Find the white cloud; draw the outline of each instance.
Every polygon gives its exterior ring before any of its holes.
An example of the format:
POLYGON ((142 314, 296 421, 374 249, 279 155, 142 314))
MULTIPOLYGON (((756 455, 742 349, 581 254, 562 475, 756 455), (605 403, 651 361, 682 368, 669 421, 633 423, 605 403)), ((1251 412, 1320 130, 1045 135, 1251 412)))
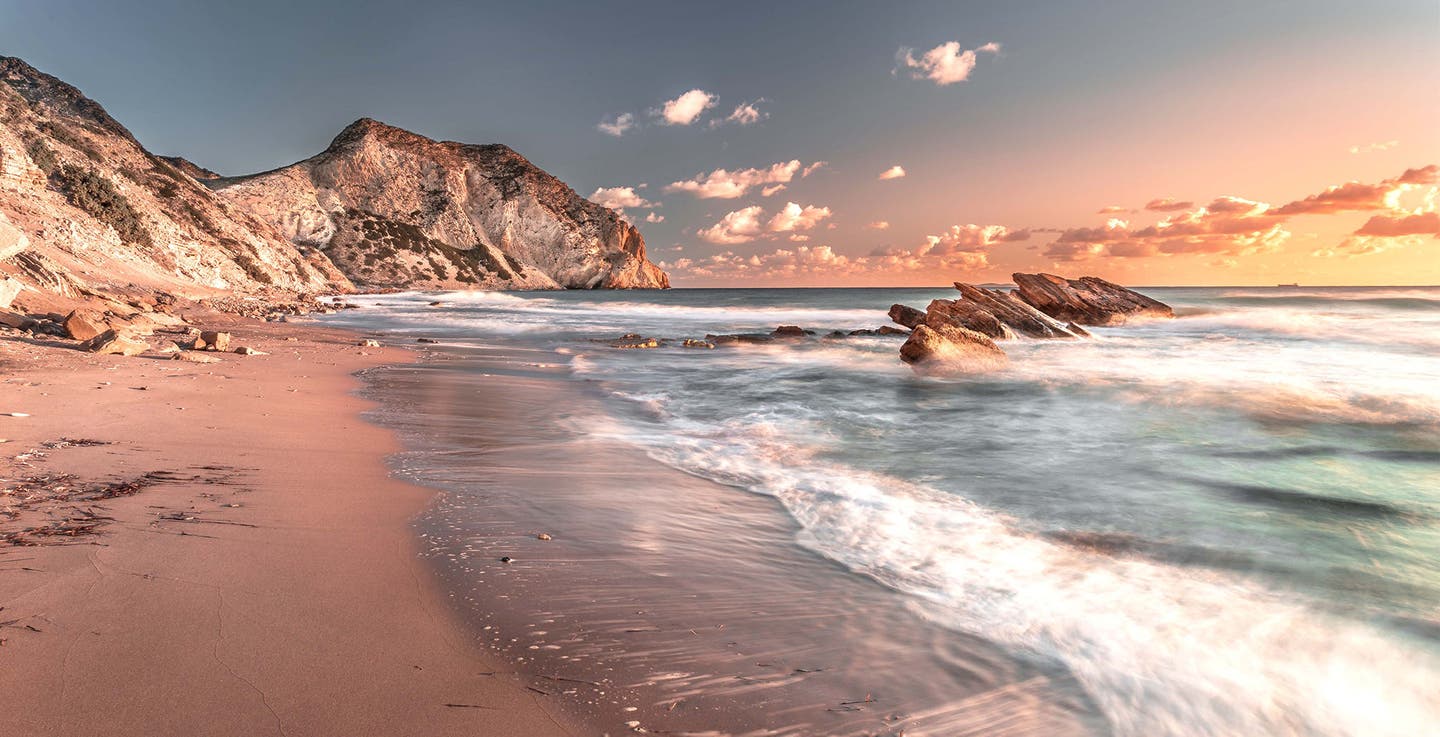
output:
POLYGON ((593 202, 612 209, 621 210, 628 207, 652 207, 656 206, 642 197, 631 187, 612 187, 610 188, 599 188, 587 198, 593 202))
POLYGON ((999 54, 1000 44, 992 42, 973 50, 963 50, 958 42, 950 41, 934 47, 917 58, 914 49, 903 47, 897 51, 897 71, 902 67, 915 79, 928 79, 940 86, 966 81, 977 64, 977 52, 999 54))
POLYGON ((764 197, 768 197, 787 188, 785 184, 774 184, 774 185, 763 187, 760 194, 764 197))
POLYGON ((879 174, 878 179, 883 180, 890 180, 905 177, 907 173, 901 166, 895 165, 884 171, 879 174))
POLYGON ((700 230, 697 234, 701 239, 711 243, 726 244, 746 243, 761 237, 770 237, 766 234, 794 233, 813 229, 832 214, 828 207, 802 206, 791 201, 766 221, 763 206, 755 205, 727 213, 721 220, 711 227, 700 230))
POLYGON ((607 120, 603 119, 597 126, 598 130, 609 135, 618 137, 635 128, 636 124, 635 116, 630 113, 624 113, 607 120))
POLYGON ((883 230, 890 228, 890 224, 888 221, 880 220, 869 222, 866 227, 870 229, 883 230))
POLYGON ((735 244, 748 242, 755 239, 763 231, 760 219, 763 215, 763 208, 757 205, 730 212, 712 227, 698 231, 697 235, 704 241, 720 244, 735 244))
POLYGON ((1389 141, 1373 143, 1361 146, 1361 145, 1352 146, 1348 149, 1351 154, 1361 154, 1374 152, 1385 151, 1398 147, 1400 141, 1396 140, 1389 140, 1389 141))
POLYGON ((772 232, 784 232, 808 230, 813 228, 832 214, 828 207, 802 206, 793 202, 789 202, 768 222, 767 229, 772 232))
POLYGON ((803 178, 810 176, 814 172, 828 165, 828 161, 817 161, 803 169, 800 176, 803 178))
POLYGON ((649 212, 645 218, 645 222, 652 223, 660 223, 665 221, 665 217, 654 212, 649 212))
MULTIPOLYGON (((668 192, 688 192, 702 199, 733 199, 743 196, 753 187, 766 187, 770 185, 789 183, 801 169, 801 163, 798 159, 787 162, 776 163, 765 169, 752 168, 734 171, 717 169, 707 174, 698 175, 692 179, 673 182, 664 189, 668 192)), ((772 190, 767 194, 773 194, 776 190, 772 190)))
POLYGON ((689 125, 695 122, 706 110, 715 106, 719 100, 717 96, 697 88, 687 91, 675 99, 664 102, 661 109, 657 112, 665 125, 689 125))
POLYGON ((759 105, 768 102, 763 97, 753 101, 742 103, 735 108, 732 113, 723 119, 711 120, 710 128, 715 128, 728 123, 744 126, 757 123, 768 118, 770 114, 759 109, 759 105))

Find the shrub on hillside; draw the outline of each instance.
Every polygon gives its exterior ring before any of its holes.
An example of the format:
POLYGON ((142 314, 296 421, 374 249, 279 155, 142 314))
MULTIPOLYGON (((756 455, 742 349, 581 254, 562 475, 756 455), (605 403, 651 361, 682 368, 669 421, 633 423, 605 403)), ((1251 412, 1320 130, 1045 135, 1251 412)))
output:
POLYGON ((118 191, 110 180, 92 170, 67 164, 60 166, 57 174, 62 190, 73 205, 114 228, 123 241, 148 246, 153 244, 152 237, 138 214, 123 194, 118 191))

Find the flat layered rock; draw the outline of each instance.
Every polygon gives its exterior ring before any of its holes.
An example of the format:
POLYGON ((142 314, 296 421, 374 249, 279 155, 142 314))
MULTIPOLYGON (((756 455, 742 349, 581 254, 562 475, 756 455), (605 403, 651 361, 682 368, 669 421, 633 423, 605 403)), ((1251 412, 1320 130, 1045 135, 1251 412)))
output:
POLYGON ((1121 324, 1132 318, 1174 318, 1173 309, 1167 305, 1137 292, 1096 277, 1083 277, 1072 280, 1050 274, 1031 274, 1016 273, 1012 276, 1017 286, 1016 297, 1056 320, 1070 321, 1082 325, 1103 326, 1121 324))

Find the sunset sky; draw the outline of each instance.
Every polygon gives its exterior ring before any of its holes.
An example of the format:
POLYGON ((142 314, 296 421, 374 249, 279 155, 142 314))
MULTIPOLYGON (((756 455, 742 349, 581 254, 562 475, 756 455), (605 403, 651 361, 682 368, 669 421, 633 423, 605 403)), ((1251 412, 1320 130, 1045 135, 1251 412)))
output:
POLYGON ((51 1, 0 3, 0 53, 17 55, 96 98, 156 153, 181 155, 229 175, 264 170, 313 155, 353 119, 366 115, 436 138, 509 145, 594 200, 623 209, 678 286, 931 285, 956 281, 1004 281, 1016 270, 1098 275, 1131 284, 1440 284, 1440 202, 1440 2, 1375 2, 839 3, 539 3, 483 9, 471 3, 237 3, 225 8, 51 1))

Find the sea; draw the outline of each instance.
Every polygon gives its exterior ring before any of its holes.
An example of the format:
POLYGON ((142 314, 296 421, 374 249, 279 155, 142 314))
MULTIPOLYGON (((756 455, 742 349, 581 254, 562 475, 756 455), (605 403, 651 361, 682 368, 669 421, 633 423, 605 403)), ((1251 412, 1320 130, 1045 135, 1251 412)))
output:
POLYGON ((478 641, 522 661, 546 695, 615 721, 607 732, 798 735, 1396 735, 1440 734, 1440 288, 1140 288, 1173 307, 1177 317, 1093 329, 1090 340, 1005 340, 1008 368, 922 377, 898 359, 902 337, 847 334, 886 325, 889 306, 959 297, 952 289, 680 289, 642 292, 404 293, 347 297, 360 308, 319 319, 425 349, 415 365, 387 368, 366 377, 376 421, 397 428, 408 449, 394 460, 396 473, 443 492, 416 527, 457 609, 472 622, 478 641), (709 334, 767 333, 784 324, 815 332, 802 339, 687 349, 680 342, 709 334), (661 339, 658 349, 618 349, 609 342, 626 333, 661 339))

